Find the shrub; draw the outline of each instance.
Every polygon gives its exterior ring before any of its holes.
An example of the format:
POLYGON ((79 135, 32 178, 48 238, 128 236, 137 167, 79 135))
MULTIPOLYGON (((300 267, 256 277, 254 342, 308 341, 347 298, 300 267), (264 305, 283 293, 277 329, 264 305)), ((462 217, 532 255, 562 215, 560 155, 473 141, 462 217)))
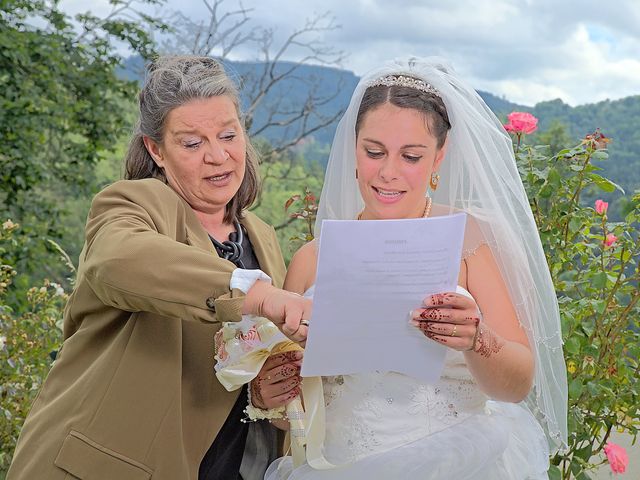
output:
POLYGON ((551 155, 547 147, 525 145, 516 137, 516 159, 539 230, 560 305, 565 357, 568 371, 569 405, 568 415, 569 435, 568 450, 552 458, 551 478, 568 478, 588 479, 590 470, 607 461, 604 450, 612 431, 626 432, 635 438, 640 424, 639 378, 638 361, 640 354, 640 292, 638 288, 640 277, 640 247, 638 243, 638 225, 640 221, 640 192, 627 199, 624 222, 610 222, 607 216, 608 203, 599 200, 592 206, 581 202, 581 193, 597 190, 612 192, 620 187, 598 174, 601 169, 592 163, 608 159, 606 147, 610 140, 597 130, 586 137, 576 146, 551 155))
MULTIPOLYGON (((61 286, 47 280, 40 286, 29 288, 21 305, 26 305, 26 309, 10 305, 6 298, 16 271, 13 265, 4 264, 4 260, 0 260, 0 376, 2 380, 0 386, 0 477, 9 466, 21 427, 30 407, 48 372, 52 362, 52 353, 59 348, 61 341, 61 330, 62 312, 67 296, 61 286)), ((6 221, 0 228, 0 259, 11 258, 7 253, 22 248, 14 233, 19 227, 11 221, 6 221)))

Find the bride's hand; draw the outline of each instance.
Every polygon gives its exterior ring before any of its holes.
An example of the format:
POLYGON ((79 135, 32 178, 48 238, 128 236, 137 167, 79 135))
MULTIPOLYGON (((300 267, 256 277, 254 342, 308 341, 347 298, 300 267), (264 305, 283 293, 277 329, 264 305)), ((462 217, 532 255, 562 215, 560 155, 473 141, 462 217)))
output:
POLYGON ((255 379, 251 381, 251 402, 253 406, 262 409, 270 409, 286 405, 299 395, 301 391, 300 387, 301 381, 300 370, 303 354, 300 350, 295 352, 287 352, 273 355, 268 358, 255 379))
POLYGON ((411 323, 418 328, 429 338, 448 347, 461 351, 469 351, 475 349, 478 332, 478 327, 480 320, 479 308, 472 298, 452 292, 433 295, 424 299, 424 306, 413 311, 411 323))

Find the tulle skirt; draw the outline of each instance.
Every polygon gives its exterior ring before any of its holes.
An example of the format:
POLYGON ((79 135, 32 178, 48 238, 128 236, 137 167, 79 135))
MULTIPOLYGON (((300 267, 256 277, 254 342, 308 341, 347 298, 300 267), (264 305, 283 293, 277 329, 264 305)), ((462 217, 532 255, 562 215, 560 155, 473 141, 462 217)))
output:
POLYGON ((487 405, 488 414, 472 416, 452 426, 396 448, 368 456, 355 462, 327 470, 316 470, 305 464, 296 469, 292 467, 291 457, 282 457, 271 464, 265 475, 265 480, 388 480, 402 477, 408 479, 440 480, 444 479, 528 480, 548 479, 547 472, 549 466, 547 441, 540 426, 529 411, 523 405, 489 401, 487 405))

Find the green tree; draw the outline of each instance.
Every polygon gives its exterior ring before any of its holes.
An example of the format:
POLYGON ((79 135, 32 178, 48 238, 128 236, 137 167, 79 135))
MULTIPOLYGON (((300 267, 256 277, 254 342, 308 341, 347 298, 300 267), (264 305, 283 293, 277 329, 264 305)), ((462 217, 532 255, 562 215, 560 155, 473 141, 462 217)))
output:
POLYGON ((541 145, 548 145, 551 152, 557 152, 563 149, 571 146, 574 142, 573 138, 569 135, 567 126, 557 119, 553 119, 550 123, 549 127, 545 130, 540 132, 537 132, 533 138, 532 142, 541 145))
POLYGON ((112 149, 119 135, 130 128, 123 105, 135 97, 137 84, 119 79, 116 75, 116 68, 122 60, 116 52, 123 43, 147 58, 153 53, 153 43, 148 28, 165 29, 164 25, 136 9, 142 4, 159 4, 163 0, 111 0, 112 12, 104 19, 85 13, 72 19, 60 10, 56 0, 1 0, 0 5, 0 218, 11 218, 23 224, 20 234, 28 239, 22 251, 14 252, 27 268, 27 273, 36 273, 41 279, 40 266, 49 264, 45 259, 48 254, 38 239, 44 235, 60 239, 65 230, 59 215, 66 197, 75 197, 92 190, 94 186, 94 166, 104 152, 112 149))
MULTIPOLYGON (((303 194, 305 187, 317 192, 321 190, 323 178, 322 168, 316 163, 307 161, 304 156, 304 150, 289 150, 278 155, 277 160, 261 166, 261 174, 264 180, 262 195, 252 210, 261 218, 268 223, 274 226, 286 262, 288 263, 293 254, 301 244, 300 242, 292 242, 291 239, 298 236, 299 226, 292 215, 292 210, 286 208, 287 201, 293 196, 303 194)), ((264 142, 257 142, 258 150, 272 148, 264 142)))

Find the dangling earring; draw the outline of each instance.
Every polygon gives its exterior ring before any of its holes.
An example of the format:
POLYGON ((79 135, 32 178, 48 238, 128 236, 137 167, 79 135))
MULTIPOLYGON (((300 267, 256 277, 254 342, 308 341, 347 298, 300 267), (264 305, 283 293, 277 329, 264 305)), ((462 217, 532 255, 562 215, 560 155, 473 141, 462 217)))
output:
POLYGON ((358 179, 358 171, 356 167, 355 172, 355 178, 358 179))
POLYGON ((433 172, 431 175, 430 182, 429 181, 431 189, 435 191, 438 187, 440 176, 437 172, 433 172))

